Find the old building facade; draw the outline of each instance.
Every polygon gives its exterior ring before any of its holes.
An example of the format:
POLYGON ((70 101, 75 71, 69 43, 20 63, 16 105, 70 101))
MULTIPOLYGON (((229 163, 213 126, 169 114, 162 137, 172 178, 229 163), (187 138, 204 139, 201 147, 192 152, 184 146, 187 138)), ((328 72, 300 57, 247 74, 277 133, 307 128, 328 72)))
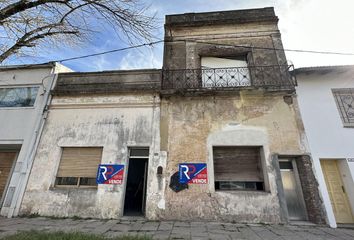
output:
POLYGON ((156 168, 160 165, 164 165, 163 158, 159 154, 159 96, 156 91, 160 83, 160 70, 142 70, 140 71, 121 71, 90 73, 71 73, 59 75, 42 137, 40 141, 32 171, 22 205, 21 214, 28 214, 35 213, 46 216, 74 217, 116 218, 123 216, 124 212, 129 215, 131 210, 142 214, 146 212, 146 216, 153 218, 153 209, 157 208, 160 198, 163 180, 156 177, 156 168), (99 164, 121 164, 125 166, 123 184, 117 185, 96 185, 96 173, 99 164), (140 202, 133 206, 129 206, 133 198, 139 197, 136 193, 140 180, 145 185, 139 190, 144 191, 144 195, 140 192, 140 202), (133 186, 127 186, 128 170, 140 178, 129 181, 133 186), (135 169, 128 168, 131 164, 135 169))
POLYGON ((354 97, 354 66, 330 66, 328 67, 317 67, 301 68, 295 70, 298 81, 297 93, 299 98, 299 104, 311 151, 313 157, 315 170, 319 180, 319 184, 328 216, 329 223, 333 228, 339 224, 343 224, 354 223, 354 191, 353 187, 354 179, 354 162, 353 158, 354 154, 353 140, 354 136, 354 111, 353 107, 354 97))
POLYGON ((59 74, 55 87, 43 133, 36 152, 34 163, 20 211, 23 215, 34 214, 67 217, 77 216, 82 217, 111 218, 141 214, 149 219, 214 220, 245 222, 282 223, 297 220, 325 223, 326 219, 316 177, 312 169, 312 161, 298 107, 295 91, 296 79, 288 72, 291 67, 287 64, 277 24, 278 20, 272 8, 173 15, 166 16, 165 31, 164 61, 162 70, 146 70, 59 74), (113 164, 125 167, 121 179, 114 184, 96 184, 96 177, 103 175, 100 164, 113 164), (203 167, 204 180, 196 184, 182 183, 183 174, 189 178, 193 172, 179 170, 181 166, 190 166, 196 170, 193 163, 203 167))
POLYGON ((46 114, 46 108, 50 95, 50 91, 55 79, 56 73, 69 71, 71 70, 57 63, 52 63, 48 64, 26 65, 19 66, 0 67, 0 172, 0 200, 1 215, 10 217, 18 214, 19 209, 33 161, 35 149, 41 133, 46 114))
POLYGON ((290 220, 308 220, 319 223, 324 223, 325 219, 316 179, 312 171, 312 164, 298 107, 295 91, 295 82, 288 72, 289 67, 283 51, 273 49, 283 49, 276 17, 272 8, 252 10, 174 15, 166 16, 164 62, 161 97, 161 150, 167 153, 167 171, 168 177, 178 170, 177 165, 183 163, 207 163, 209 183, 202 185, 190 185, 188 189, 176 193, 168 189, 166 193, 166 209, 162 216, 166 218, 189 219, 206 219, 245 222, 286 222, 290 220))

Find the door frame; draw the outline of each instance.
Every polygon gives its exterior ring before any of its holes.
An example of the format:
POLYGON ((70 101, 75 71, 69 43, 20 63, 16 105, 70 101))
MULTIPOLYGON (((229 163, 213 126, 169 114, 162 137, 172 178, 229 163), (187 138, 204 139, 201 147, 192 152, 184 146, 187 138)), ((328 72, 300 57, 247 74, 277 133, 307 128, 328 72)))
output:
POLYGON ((14 152, 16 153, 10 170, 8 178, 7 178, 5 186, 4 191, 2 194, 2 197, 0 199, 0 210, 3 206, 3 205, 5 198, 7 194, 7 191, 11 181, 12 177, 17 161, 20 151, 20 149, 14 149, 8 148, 10 149, 0 149, 0 152, 14 152))
MULTIPOLYGON (((303 193, 302 186, 300 178, 296 161, 296 157, 292 156, 279 156, 278 158, 278 162, 291 162, 293 169, 294 176, 296 185, 296 191, 300 196, 301 205, 302 205, 305 211, 305 219, 299 221, 309 221, 308 212, 308 211, 304 197, 303 193)), ((281 176, 280 174, 280 178, 282 182, 282 190, 284 194, 284 198, 286 205, 285 207, 287 208, 286 198, 285 197, 283 181, 281 176)), ((287 210, 287 216, 286 216, 288 221, 298 221, 290 219, 288 209, 287 210)), ((281 170, 279 166, 280 173, 281 175, 282 168, 281 170)), ((284 170, 287 171, 289 170, 284 170)))
POLYGON ((121 199, 122 204, 121 211, 121 217, 125 217, 124 212, 125 200, 127 184, 129 169, 130 159, 136 159, 138 158, 147 160, 146 169, 147 169, 145 174, 146 174, 144 182, 145 192, 143 198, 143 205, 144 205, 142 209, 143 211, 143 217, 145 217, 146 201, 147 189, 148 171, 150 160, 150 147, 146 146, 128 146, 127 149, 127 156, 126 165, 124 166, 125 170, 125 174, 124 178, 122 200, 121 199), (131 150, 133 149, 147 149, 149 154, 146 156, 131 156, 131 150))
POLYGON ((145 216, 146 210, 146 203, 147 187, 148 170, 149 159, 147 158, 145 163, 144 174, 143 192, 142 209, 143 216, 145 216))

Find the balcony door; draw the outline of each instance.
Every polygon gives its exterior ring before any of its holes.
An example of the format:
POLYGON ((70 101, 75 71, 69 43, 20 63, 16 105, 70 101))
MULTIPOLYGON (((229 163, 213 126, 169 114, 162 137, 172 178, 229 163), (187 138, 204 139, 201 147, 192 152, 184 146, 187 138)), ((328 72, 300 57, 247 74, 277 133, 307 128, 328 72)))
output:
POLYGON ((201 57, 202 79, 203 87, 235 87, 250 86, 251 84, 249 71, 246 56, 240 56, 236 57, 225 58, 213 57, 201 57))

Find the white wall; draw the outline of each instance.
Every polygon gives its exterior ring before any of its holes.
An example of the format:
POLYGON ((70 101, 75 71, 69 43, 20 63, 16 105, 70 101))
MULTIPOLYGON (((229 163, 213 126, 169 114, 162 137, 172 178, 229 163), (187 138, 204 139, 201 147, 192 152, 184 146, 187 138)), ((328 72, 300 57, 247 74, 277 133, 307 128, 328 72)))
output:
MULTIPOLYGON (((0 126, 8 126, 6 127, 0 127, 0 141, 15 141, 17 140, 22 141, 31 134, 32 128, 36 119, 36 115, 42 110, 40 108, 44 101, 42 93, 43 93, 42 79, 47 76, 51 74, 52 69, 49 67, 42 69, 35 69, 15 70, 4 72, 0 72, 0 87, 3 88, 15 87, 32 86, 36 86, 40 87, 37 96, 35 104, 33 107, 14 107, 0 108, 0 126)), ((49 77, 44 83, 48 88, 48 84, 54 76, 49 77)))
POLYGON ((46 66, 33 68, 26 66, 8 69, 1 69, 0 74, 0 88, 6 88, 32 86, 38 86, 39 88, 35 102, 33 107, 6 107, 0 108, 0 145, 3 149, 12 144, 21 145, 21 149, 19 153, 3 203, 1 207, 1 215, 10 217, 17 214, 16 209, 19 208, 29 172, 31 168, 31 159, 34 151, 36 141, 41 132, 41 128, 43 111, 49 97, 50 89, 55 77, 54 73, 58 71, 70 71, 68 69, 59 64, 55 66, 50 65, 46 66))
POLYGON ((247 67, 247 63, 246 60, 239 60, 223 58, 213 57, 202 57, 201 60, 201 66, 207 68, 226 68, 243 67, 247 67))
MULTIPOLYGON (((302 73, 297 75, 298 85, 297 91, 300 109, 314 162, 315 171, 318 177, 320 189, 322 193, 329 220, 330 226, 336 227, 336 223, 324 179, 320 164, 320 159, 339 159, 354 158, 354 128, 344 128, 331 89, 334 88, 354 88, 354 70, 339 67, 332 70, 327 70, 318 68, 318 71, 313 71, 309 73, 302 73)), ((351 175, 354 176, 354 171, 353 162, 349 162, 350 166, 351 175)))

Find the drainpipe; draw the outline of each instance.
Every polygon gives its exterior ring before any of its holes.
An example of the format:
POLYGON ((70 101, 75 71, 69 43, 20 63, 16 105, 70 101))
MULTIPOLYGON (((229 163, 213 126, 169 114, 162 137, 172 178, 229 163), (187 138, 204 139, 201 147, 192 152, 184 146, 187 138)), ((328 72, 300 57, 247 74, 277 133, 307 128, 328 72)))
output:
POLYGON ((33 161, 36 154, 37 148, 39 144, 44 126, 48 113, 48 108, 50 103, 52 99, 51 91, 53 86, 57 79, 57 74, 55 74, 56 66, 55 62, 53 68, 49 76, 53 75, 50 85, 48 89, 46 89, 43 83, 44 97, 44 106, 42 110, 42 115, 40 119, 36 125, 34 136, 30 145, 30 151, 26 158, 28 160, 24 162, 21 168, 20 176, 19 181, 17 185, 17 190, 14 196, 15 202, 12 202, 11 206, 8 213, 8 217, 10 218, 19 214, 20 209, 25 192, 33 164, 33 161))

